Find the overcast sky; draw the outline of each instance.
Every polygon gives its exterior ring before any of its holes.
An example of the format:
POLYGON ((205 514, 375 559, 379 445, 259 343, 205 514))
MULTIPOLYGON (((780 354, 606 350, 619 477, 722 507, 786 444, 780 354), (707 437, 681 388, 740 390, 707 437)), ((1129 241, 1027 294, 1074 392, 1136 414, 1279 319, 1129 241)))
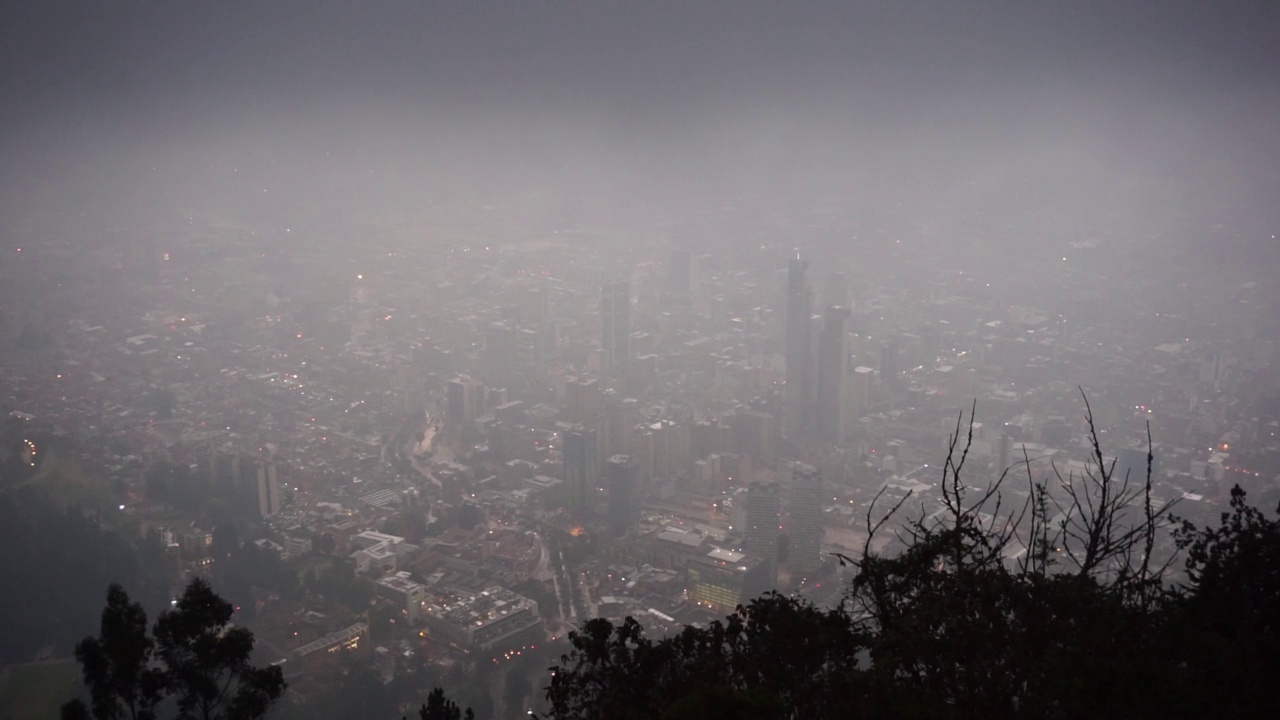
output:
POLYGON ((1280 3, 1272 2, 734 2, 338 2, 330 0, 199 1, 5 0, 0 18, 0 114, 6 200, 26 199, 77 179, 128 178, 160 156, 201 160, 272 155, 280 163, 329 147, 405 179, 404 155, 432 156, 456 173, 454 189, 508 188, 511 197, 541 183, 566 195, 581 192, 605 215, 631 197, 662 203, 750 194, 784 198, 871 196, 875 187, 927 184, 937 212, 1030 186, 1049 196, 1077 196, 1080 204, 1105 202, 1114 187, 1170 183, 1169 198, 1203 197, 1206 214, 1233 213, 1260 229, 1275 221, 1280 138, 1280 3), (968 183, 970 195, 937 191, 968 183))

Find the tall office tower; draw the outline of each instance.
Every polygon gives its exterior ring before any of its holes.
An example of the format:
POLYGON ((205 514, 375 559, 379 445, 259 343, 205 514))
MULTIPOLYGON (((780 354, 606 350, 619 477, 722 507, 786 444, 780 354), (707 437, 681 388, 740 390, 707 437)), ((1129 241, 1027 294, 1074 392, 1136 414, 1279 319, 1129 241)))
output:
POLYGON ((516 329, 504 322, 493 322, 487 328, 485 338, 485 368, 487 372, 487 379, 494 385, 502 387, 515 387, 518 373, 516 345, 516 329))
POLYGON ((639 522, 641 507, 640 492, 640 467, 630 456, 618 454, 609 458, 605 465, 605 471, 609 495, 608 503, 610 524, 616 534, 622 535, 634 528, 639 522))
POLYGON ((515 333, 515 361, 518 379, 536 376, 543 364, 545 357, 544 346, 544 339, 540 333, 530 328, 523 327, 517 329, 515 333))
POLYGON ((447 411, 446 418, 450 423, 461 424, 470 422, 480 415, 483 404, 484 385, 468 376, 464 375, 449 381, 447 391, 447 411))
MULTIPOLYGON (((1118 482, 1126 481, 1131 484, 1139 484, 1145 482, 1148 468, 1147 456, 1148 448, 1122 448, 1118 452, 1110 472, 1113 479, 1118 482)), ((1153 450, 1151 468, 1153 477, 1159 470, 1158 460, 1153 450)))
POLYGON ((1199 370, 1199 380, 1201 384, 1211 385, 1215 391, 1219 389, 1222 380, 1226 358, 1225 353, 1218 351, 1205 352, 1200 363, 1199 370))
POLYGON ((875 371, 871 368, 857 365, 854 369, 848 385, 847 401, 849 414, 847 416, 856 419, 862 416, 870 404, 871 381, 875 371))
POLYGON ((241 490, 243 480, 242 475, 242 467, 241 454, 235 453, 230 456, 231 478, 231 484, 238 494, 241 490))
POLYGON ((775 416, 758 410, 746 409, 734 411, 726 417, 730 425, 730 448, 733 452, 751 457, 756 465, 762 467, 772 467, 776 458, 776 438, 778 429, 775 416))
POLYGON ((654 452, 655 438, 647 423, 639 423, 632 428, 631 433, 628 454, 637 466, 639 481, 644 487, 651 487, 654 476, 654 452))
POLYGON ((630 282, 626 280, 605 282, 602 288, 601 309, 601 343, 603 351, 603 368, 605 372, 624 379, 628 376, 630 361, 630 282))
POLYGON ((586 428, 579 425, 565 431, 562 446, 563 482, 566 494, 566 506, 575 519, 586 520, 593 512, 599 484, 599 472, 597 448, 597 434, 595 428, 586 428))
POLYGON ((818 437, 832 443, 844 442, 846 431, 846 419, 844 398, 848 360, 846 325, 850 312, 847 308, 833 306, 826 308, 822 329, 819 336, 816 394, 816 429, 818 437))
POLYGON ((207 460, 208 479, 210 484, 215 485, 220 482, 219 468, 220 454, 221 456, 219 445, 212 444, 209 449, 207 460))
POLYGON ((695 459, 701 459, 711 454, 723 452, 729 450, 730 436, 730 428, 718 421, 696 421, 691 429, 690 436, 690 454, 695 459))
POLYGON ((696 255, 687 248, 679 247, 671 250, 668 280, 668 288, 674 300, 687 303, 696 293, 698 281, 698 260, 696 255))
POLYGON ((625 398, 615 391, 611 390, 602 394, 602 405, 600 413, 600 457, 605 458, 618 454, 630 454, 633 426, 639 419, 640 414, 637 401, 632 398, 625 398))
POLYGON ((880 369, 882 386, 891 391, 895 391, 898 386, 899 362, 899 352, 897 339, 884 343, 881 347, 880 369))
POLYGON ((780 505, 779 487, 774 483, 765 483, 753 482, 749 487, 747 500, 744 550, 747 554, 760 558, 766 565, 768 569, 765 574, 770 589, 776 585, 778 556, 778 545, 780 505))
POLYGON ((784 423, 784 433, 789 436, 795 436, 803 432, 809 424, 809 409, 812 392, 810 387, 811 343, 811 304, 812 294, 805 277, 808 263, 796 257, 789 260, 788 268, 786 308, 784 423))
POLYGON ((809 290, 809 283, 805 281, 805 270, 809 268, 809 262, 793 257, 787 263, 786 375, 786 390, 783 394, 782 432, 789 437, 797 436, 809 426, 810 382, 810 349, 812 321, 810 317, 810 305, 813 299, 813 292, 809 290))
POLYGON ((513 292, 513 299, 518 309, 518 315, 522 323, 538 325, 550 319, 550 296, 548 283, 544 280, 535 280, 531 284, 516 288, 513 292))
POLYGON ((1012 472, 1011 467, 1013 460, 1013 443, 1010 435, 1006 430, 1001 434, 998 460, 999 466, 995 468, 996 472, 1001 473, 1008 471, 1012 472))
POLYGON ((822 515, 823 482, 822 475, 813 467, 796 463, 792 472, 789 522, 787 528, 790 540, 788 565, 794 575, 804 575, 816 572, 821 565, 822 515))
POLYGON ((264 517, 272 516, 278 513, 280 509, 280 500, 277 473, 277 464, 273 461, 267 461, 259 464, 257 470, 257 483, 260 515, 264 517))
POLYGON ((599 382, 592 378, 575 377, 566 379, 564 416, 566 421, 572 423, 593 426, 600 420, 603 400, 602 389, 599 382))

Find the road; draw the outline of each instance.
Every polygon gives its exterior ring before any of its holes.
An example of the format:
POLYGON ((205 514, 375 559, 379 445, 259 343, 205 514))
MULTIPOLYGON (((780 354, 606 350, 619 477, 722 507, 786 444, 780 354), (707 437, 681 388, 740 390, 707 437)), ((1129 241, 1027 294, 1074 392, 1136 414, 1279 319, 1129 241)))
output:
POLYGON ((8 492, 37 483, 50 475, 57 466, 55 449, 51 446, 42 451, 45 453, 43 457, 40 461, 39 466, 33 475, 25 480, 3 489, 4 492, 8 492))
POLYGON ((583 582, 583 575, 567 564, 558 540, 553 533, 559 532, 554 528, 548 533, 544 531, 540 537, 550 537, 546 549, 550 560, 552 576, 560 606, 560 615, 563 624, 566 607, 569 615, 567 621, 570 626, 594 617, 587 590, 583 582))
POLYGON ((551 567, 552 550, 549 549, 541 534, 534 531, 535 540, 539 543, 540 556, 538 564, 532 575, 536 580, 543 581, 550 579, 553 583, 558 603, 558 615, 560 622, 564 621, 564 609, 567 604, 562 589, 560 573, 557 569, 551 567))

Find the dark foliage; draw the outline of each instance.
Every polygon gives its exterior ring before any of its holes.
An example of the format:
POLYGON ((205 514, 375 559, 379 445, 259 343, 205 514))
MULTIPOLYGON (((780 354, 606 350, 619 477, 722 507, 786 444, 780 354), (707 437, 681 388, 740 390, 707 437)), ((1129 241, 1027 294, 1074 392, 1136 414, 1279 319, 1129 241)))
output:
POLYGON ((419 720, 474 720, 474 714, 469 707, 464 711, 454 702, 445 697, 442 689, 437 687, 430 694, 427 701, 419 710, 419 720))
POLYGON ((0 662, 19 662, 27 660, 42 648, 51 645, 69 651, 77 641, 92 632, 102 610, 101 590, 114 582, 129 588, 145 607, 158 608, 167 600, 168 579, 163 550, 157 537, 144 537, 133 543, 75 508, 60 510, 30 487, 0 494, 0 616, 6 619, 0 626, 0 662))
MULTIPOLYGON (((1150 480, 1114 477, 1094 436, 1094 465, 1082 476, 1057 474, 1047 484, 1030 482, 1024 507, 1000 510, 1003 475, 980 493, 959 480, 968 451, 958 427, 944 469, 945 520, 908 520, 901 530, 906 550, 888 557, 865 550, 859 558, 841 557, 857 571, 841 607, 818 609, 798 599, 769 594, 722 621, 655 642, 630 618, 620 626, 594 619, 570 636, 574 648, 562 658, 547 689, 549 717, 564 720, 596 718, 1131 718, 1274 717, 1274 702, 1267 686, 1280 662, 1280 522, 1248 506, 1238 488, 1220 528, 1208 530, 1185 524, 1175 535, 1186 556, 1187 581, 1169 583, 1171 556, 1157 563, 1156 541, 1171 523, 1167 508, 1154 505, 1150 480), (1014 561, 1010 548, 1028 548, 1014 561)), ((870 532, 882 531, 886 520, 867 517, 870 532)))
MULTIPOLYGON (((124 590, 113 584, 108 591, 107 607, 103 610, 99 637, 87 637, 77 645, 75 655, 82 666, 84 679, 91 698, 92 716, 98 720, 152 720, 155 716, 155 708, 161 697, 165 683, 164 674, 151 665, 154 643, 147 634, 147 617, 141 605, 131 602, 124 590)), ((69 712, 74 716, 87 716, 82 707, 73 707, 69 712)))
MULTIPOLYGON (((198 579, 191 582, 174 608, 161 614, 148 638, 145 612, 117 586, 110 587, 107 607, 103 612, 100 637, 88 637, 77 646, 77 659, 81 662, 86 686, 90 689, 92 716, 96 720, 145 720, 155 717, 155 708, 165 697, 174 699, 180 720, 254 720, 264 717, 269 707, 284 694, 285 684, 279 667, 258 668, 248 662, 255 642, 251 631, 230 624, 233 607, 213 592, 207 584, 198 579)), ((91 713, 78 699, 63 706, 63 719, 88 718, 91 713)))
POLYGON ((230 625, 233 606, 216 595, 206 583, 196 578, 189 584, 174 610, 163 613, 156 622, 154 630, 158 656, 165 666, 170 690, 175 695, 182 717, 210 720, 217 718, 236 720, 262 717, 269 706, 283 694, 285 685, 280 667, 257 668, 248 662, 255 642, 250 630, 230 625))
POLYGON ((1261 511, 1247 504, 1244 492, 1238 487, 1232 490, 1230 512, 1222 514, 1220 527, 1201 529, 1185 522, 1178 532, 1178 542, 1187 554, 1188 583, 1174 598, 1173 613, 1181 641, 1185 644, 1186 675, 1203 687, 1217 690, 1213 694, 1195 693, 1186 699, 1205 713, 1225 717, 1262 717, 1275 712, 1274 695, 1270 692, 1276 668, 1280 668, 1280 517, 1268 518, 1261 511))

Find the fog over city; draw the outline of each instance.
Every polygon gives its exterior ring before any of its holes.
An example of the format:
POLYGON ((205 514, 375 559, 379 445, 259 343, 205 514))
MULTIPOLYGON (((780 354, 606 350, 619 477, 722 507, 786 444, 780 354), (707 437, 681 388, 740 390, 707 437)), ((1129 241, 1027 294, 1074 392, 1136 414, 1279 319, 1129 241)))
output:
MULTIPOLYGON (((604 704, 570 707, 579 674, 547 674, 590 619, 637 620, 654 639, 707 628, 768 591, 819 609, 866 601, 858 622, 881 623, 883 607, 860 596, 864 552, 892 558, 949 529, 996 537, 984 558, 1020 578, 1074 572, 1148 610, 1154 589, 1201 577, 1172 531, 1175 518, 1215 526, 1237 486, 1266 513, 1280 501, 1280 5, 1267 2, 527 2, 14 0, 0 6, 0 550, 0 718, 61 717, 108 717, 80 640, 96 634, 108 585, 119 585, 155 621, 156 666, 172 671, 153 701, 163 719, 186 707, 167 622, 216 595, 230 604, 221 624, 250 631, 258 677, 228 672, 225 693, 262 706, 244 717, 416 717, 433 687, 482 718, 611 716, 604 704), (1109 546, 1089 531, 1091 514, 1138 529, 1109 546)), ((688 699, 680 689, 652 687, 655 718, 688 699)), ((806 692, 776 691, 793 714, 806 692)))

